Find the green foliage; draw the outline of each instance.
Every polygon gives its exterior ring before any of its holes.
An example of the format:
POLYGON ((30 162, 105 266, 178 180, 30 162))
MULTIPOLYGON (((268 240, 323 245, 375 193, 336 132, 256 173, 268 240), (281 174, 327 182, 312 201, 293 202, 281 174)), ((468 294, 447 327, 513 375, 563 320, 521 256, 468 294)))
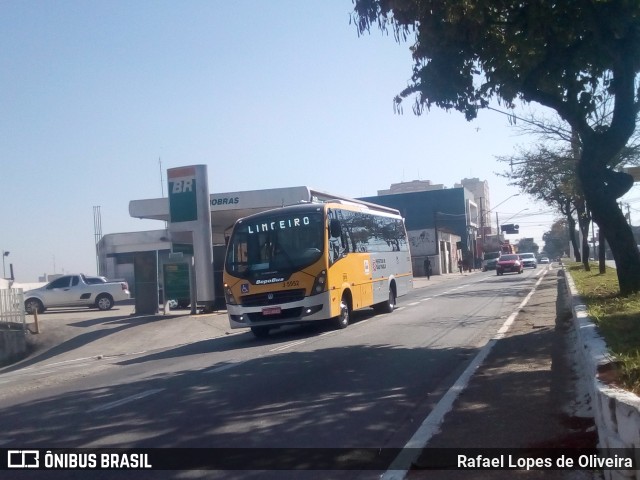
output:
POLYGON ((568 254, 567 247, 570 241, 569 234, 569 227, 566 219, 559 219, 554 222, 550 231, 543 233, 543 241, 545 242, 544 249, 552 258, 564 256, 564 254, 568 254))
POLYGON ((532 253, 537 254, 539 250, 539 246, 534 242, 532 238, 524 238, 519 240, 516 246, 518 252, 527 253, 532 253))
POLYGON ((495 97, 509 106, 516 100, 536 101, 557 111, 568 121, 581 121, 595 110, 601 89, 611 87, 613 83, 606 73, 618 69, 622 54, 640 59, 640 2, 633 0, 602 1, 580 0, 555 2, 510 0, 355 0, 354 19, 361 34, 375 24, 384 31, 391 29, 398 40, 415 34, 415 42, 411 49, 415 64, 411 84, 396 97, 398 101, 417 93, 415 111, 434 106, 446 109, 456 109, 471 119, 495 97))
POLYGON ((567 266, 580 295, 586 303, 589 316, 593 318, 613 355, 619 363, 619 377, 617 381, 621 387, 640 395, 640 293, 622 297, 618 292, 619 288, 615 269, 607 268, 605 274, 599 274, 595 263, 590 272, 586 272, 581 263, 572 263, 567 266))

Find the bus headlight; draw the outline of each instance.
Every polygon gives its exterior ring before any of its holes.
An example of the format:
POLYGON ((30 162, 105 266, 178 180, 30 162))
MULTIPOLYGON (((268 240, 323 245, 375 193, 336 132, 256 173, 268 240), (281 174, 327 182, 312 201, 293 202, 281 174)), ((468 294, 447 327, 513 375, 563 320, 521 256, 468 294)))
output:
POLYGON ((226 303, 231 305, 235 305, 236 303, 234 296, 230 287, 226 284, 224 285, 225 299, 226 303))
POLYGON ((322 293, 327 290, 327 273, 324 269, 316 278, 312 288, 311 295, 314 295, 322 293))

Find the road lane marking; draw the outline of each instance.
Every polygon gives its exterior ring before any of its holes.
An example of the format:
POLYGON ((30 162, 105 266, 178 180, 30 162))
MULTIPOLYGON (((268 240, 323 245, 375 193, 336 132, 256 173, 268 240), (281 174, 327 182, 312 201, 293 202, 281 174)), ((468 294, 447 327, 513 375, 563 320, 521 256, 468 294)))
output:
POLYGON ((45 368, 76 363, 78 362, 91 360, 95 360, 99 358, 99 356, 92 356, 90 357, 85 357, 62 361, 44 364, 45 365, 39 365, 28 367, 21 368, 20 370, 23 371, 35 370, 39 368, 45 368))
POLYGON ((318 335, 320 337, 329 335, 333 335, 337 333, 337 331, 326 331, 328 332, 324 332, 318 335))
POLYGON ((245 360, 245 361, 236 362, 220 366, 207 371, 204 373, 210 374, 225 371, 243 364, 249 360, 245 360))
POLYGON ((160 388, 158 389, 153 389, 141 392, 137 394, 126 397, 119 400, 100 405, 88 410, 88 413, 99 412, 106 411, 137 400, 156 394, 164 390, 164 388, 160 388))
POLYGON ((306 343, 306 340, 301 340, 303 341, 298 341, 289 343, 270 350, 268 351, 273 352, 285 350, 292 347, 306 343))
POLYGON ((452 410, 454 402, 465 388, 476 370, 487 357, 496 343, 503 338, 519 313, 529 301, 542 281, 546 273, 540 276, 530 292, 507 319, 497 332, 478 353, 460 376, 440 400, 391 464, 388 469, 379 479, 384 480, 402 480, 406 477, 409 467, 414 463, 433 436, 438 432, 446 414, 452 410))

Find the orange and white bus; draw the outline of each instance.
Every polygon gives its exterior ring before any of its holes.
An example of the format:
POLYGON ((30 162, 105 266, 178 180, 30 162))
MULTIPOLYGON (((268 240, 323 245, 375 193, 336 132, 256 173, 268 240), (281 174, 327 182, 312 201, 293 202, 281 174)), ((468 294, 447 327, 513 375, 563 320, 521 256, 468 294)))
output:
POLYGON ((265 337, 271 329, 284 325, 331 319, 338 328, 347 328, 352 311, 369 307, 387 313, 393 311, 397 298, 405 294, 412 288, 413 280, 410 254, 404 222, 397 210, 368 203, 336 201, 309 203, 284 207, 263 212, 240 219, 235 224, 228 242, 224 271, 224 291, 231 328, 250 328, 256 337, 265 337))

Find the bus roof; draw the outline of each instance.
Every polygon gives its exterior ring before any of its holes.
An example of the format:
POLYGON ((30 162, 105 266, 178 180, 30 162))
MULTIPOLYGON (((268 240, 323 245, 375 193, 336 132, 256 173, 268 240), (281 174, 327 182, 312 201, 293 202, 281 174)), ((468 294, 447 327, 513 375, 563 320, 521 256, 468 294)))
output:
POLYGON ((356 210, 362 212, 367 212, 376 213, 385 216, 396 216, 401 218, 398 210, 386 207, 381 207, 377 205, 366 202, 339 200, 334 199, 320 202, 316 201, 312 202, 304 202, 294 205, 288 205, 259 212, 240 218, 238 222, 269 216, 282 211, 302 213, 304 212, 319 211, 329 208, 343 207, 350 210, 356 210))
POLYGON ((364 207, 365 209, 379 213, 383 213, 400 216, 399 210, 393 208, 380 205, 364 201, 352 199, 348 200, 340 199, 329 199, 324 201, 324 203, 336 203, 342 205, 348 205, 364 207))

